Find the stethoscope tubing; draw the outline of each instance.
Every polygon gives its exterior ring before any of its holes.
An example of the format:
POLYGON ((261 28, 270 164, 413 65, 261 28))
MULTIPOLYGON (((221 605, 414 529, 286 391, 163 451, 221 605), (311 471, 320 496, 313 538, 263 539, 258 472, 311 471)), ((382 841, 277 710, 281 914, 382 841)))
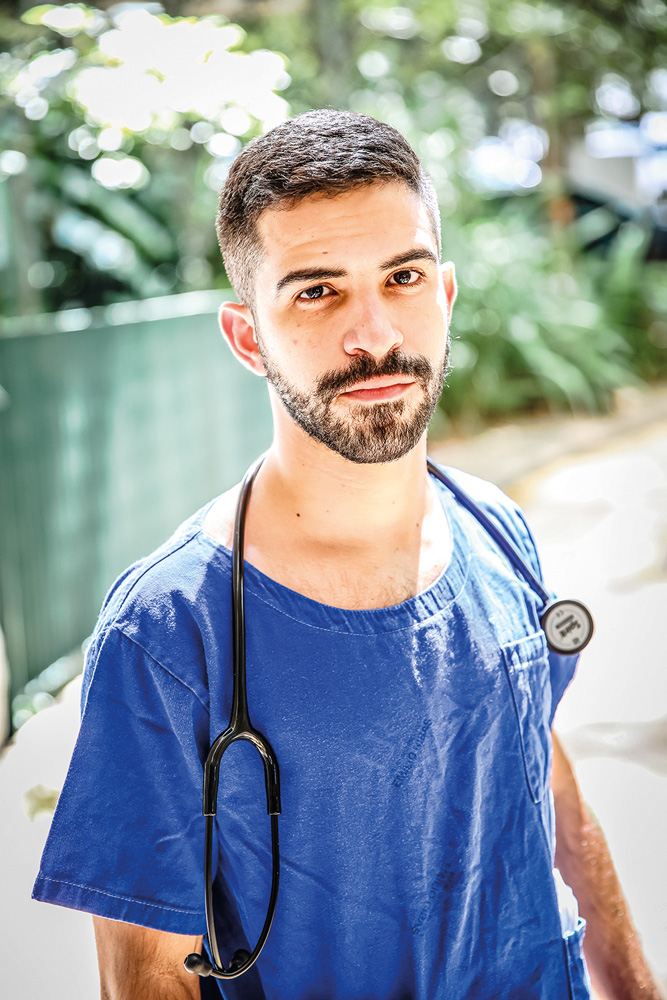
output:
POLYGON ((221 959, 215 931, 215 918, 213 906, 213 874, 212 870, 214 817, 206 816, 205 847, 205 868, 207 936, 214 965, 208 974, 214 978, 227 979, 237 978, 249 970, 258 958, 268 937, 274 918, 279 887, 280 864, 278 826, 278 814, 272 814, 270 818, 271 825, 272 871, 270 896, 263 928, 254 949, 238 968, 225 968, 221 959))
POLYGON ((446 486, 456 498, 482 525, 495 541, 529 585, 540 597, 545 606, 550 602, 551 596, 526 563, 525 559, 507 536, 486 513, 482 507, 475 501, 449 476, 427 459, 427 467, 429 472, 446 486))

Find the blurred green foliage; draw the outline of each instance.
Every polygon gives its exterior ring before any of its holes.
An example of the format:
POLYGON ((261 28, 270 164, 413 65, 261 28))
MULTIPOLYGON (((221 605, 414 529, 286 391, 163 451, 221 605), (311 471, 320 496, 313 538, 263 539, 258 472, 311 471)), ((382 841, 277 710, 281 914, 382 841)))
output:
MULTIPOLYGON (((577 248, 578 228, 576 222, 556 240, 527 210, 526 204, 513 198, 500 207, 492 220, 470 222, 453 234, 452 254, 462 276, 454 326, 459 339, 453 342, 453 368, 443 403, 447 412, 455 414, 473 429, 482 416, 495 417, 509 411, 544 408, 601 411, 610 405, 614 389, 644 379, 655 379, 665 375, 665 339, 661 320, 667 304, 667 277, 663 263, 648 264, 644 259, 649 232, 633 221, 623 224, 607 254, 581 256, 577 248)), ((534 215, 539 216, 539 206, 533 202, 534 215)))
POLYGON ((32 7, 21 18, 0 20, 0 34, 8 48, 0 56, 0 177, 0 230, 7 234, 0 248, 0 312, 5 314, 49 311, 215 286, 214 264, 220 275, 213 225, 216 197, 227 167, 245 139, 286 116, 288 107, 275 91, 287 80, 282 58, 269 52, 244 52, 244 30, 221 17, 190 19, 155 15, 129 4, 121 17, 79 4, 32 7))
POLYGON ((537 3, 497 0, 404 0, 403 5, 367 0, 281 0, 208 4, 193 2, 188 5, 118 5, 105 10, 80 4, 46 5, 0 19, 0 178, 0 313, 30 313, 228 284, 218 258, 212 222, 217 190, 241 144, 282 117, 318 105, 350 108, 390 121, 408 136, 435 180, 443 211, 445 254, 457 262, 461 289, 453 323, 455 366, 443 404, 449 416, 470 423, 514 409, 606 407, 618 385, 667 375, 667 288, 663 263, 646 260, 653 220, 632 206, 621 214, 603 207, 577 219, 565 170, 568 150, 592 121, 601 126, 638 122, 643 114, 667 110, 667 7, 661 0, 537 3), (109 111, 108 94, 116 95, 118 109, 109 111))

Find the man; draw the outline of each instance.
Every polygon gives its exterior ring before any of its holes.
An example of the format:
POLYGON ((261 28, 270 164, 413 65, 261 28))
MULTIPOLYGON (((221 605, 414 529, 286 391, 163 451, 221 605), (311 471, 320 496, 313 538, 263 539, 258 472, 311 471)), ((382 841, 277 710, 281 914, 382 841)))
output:
MULTIPOLYGON (((449 322, 456 291, 453 265, 440 263, 440 226, 434 191, 409 144, 393 129, 363 116, 323 110, 298 117, 250 144, 234 163, 221 197, 218 229, 224 260, 241 303, 221 307, 221 330, 238 360, 268 382, 276 435, 255 482, 247 515, 245 599, 249 705, 252 721, 277 751, 281 776, 281 887, 274 924, 260 959, 248 973, 219 987, 223 997, 274 1000, 564 998, 589 996, 576 905, 563 880, 573 888, 589 926, 585 948, 593 980, 605 997, 658 997, 640 953, 601 834, 585 811, 567 758, 548 733, 555 707, 574 670, 574 657, 548 655, 537 617, 541 603, 481 524, 426 472, 426 430, 447 374, 449 322)), ((202 766, 211 743, 227 726, 231 703, 230 553, 238 486, 192 517, 164 547, 128 571, 108 596, 87 658, 81 731, 34 895, 94 913, 103 996, 111 1000, 198 997, 199 979, 183 970, 183 957, 202 948, 204 917, 202 766)), ((222 763, 214 858, 216 926, 224 962, 259 937, 269 895, 271 854, 261 766, 249 745, 234 745, 222 763)), ((495 487, 458 475, 539 574, 533 542, 519 512, 495 487)))

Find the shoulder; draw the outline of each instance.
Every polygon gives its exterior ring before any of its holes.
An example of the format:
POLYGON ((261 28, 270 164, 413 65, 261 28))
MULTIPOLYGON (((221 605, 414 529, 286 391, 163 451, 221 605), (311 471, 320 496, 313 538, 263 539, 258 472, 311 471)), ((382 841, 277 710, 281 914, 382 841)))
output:
POLYGON ((481 506, 487 513, 498 518, 513 519, 519 517, 523 520, 523 515, 517 504, 495 484, 463 471, 443 465, 438 464, 437 468, 449 478, 477 504, 481 506))
MULTIPOLYGON (((153 551, 130 566, 114 582, 105 599, 100 616, 100 624, 124 624, 128 616, 141 608, 154 608, 156 603, 196 600, 210 573, 219 549, 214 545, 201 544, 207 540, 202 531, 202 523, 212 504, 208 504, 181 524, 165 542, 153 551)), ((219 565, 224 566, 226 561, 223 557, 219 565)))
POLYGON ((235 486, 221 495, 207 507, 202 523, 202 531, 221 545, 231 548, 233 535, 236 507, 241 484, 237 482, 235 486))
POLYGON ((522 510, 518 504, 493 483, 449 466, 437 466, 487 514, 521 551, 536 572, 541 575, 539 560, 534 539, 522 510))
POLYGON ((140 648, 151 658, 171 671, 185 670, 191 651, 203 651, 213 616, 217 621, 228 597, 231 566, 230 553, 202 530, 202 524, 212 502, 183 522, 166 542, 124 571, 113 584, 106 597, 92 637, 87 657, 87 667, 91 668, 111 633, 120 634, 140 648))

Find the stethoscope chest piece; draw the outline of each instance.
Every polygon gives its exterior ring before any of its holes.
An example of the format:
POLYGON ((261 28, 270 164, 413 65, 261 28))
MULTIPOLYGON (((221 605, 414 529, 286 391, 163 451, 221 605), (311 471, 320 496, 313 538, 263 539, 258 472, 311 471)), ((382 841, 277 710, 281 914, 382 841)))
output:
POLYGON ((594 624, 592 616, 586 607, 579 601, 567 599, 551 601, 540 615, 540 622, 545 634, 548 646, 554 653, 569 655, 577 654, 589 643, 594 631, 594 624))

